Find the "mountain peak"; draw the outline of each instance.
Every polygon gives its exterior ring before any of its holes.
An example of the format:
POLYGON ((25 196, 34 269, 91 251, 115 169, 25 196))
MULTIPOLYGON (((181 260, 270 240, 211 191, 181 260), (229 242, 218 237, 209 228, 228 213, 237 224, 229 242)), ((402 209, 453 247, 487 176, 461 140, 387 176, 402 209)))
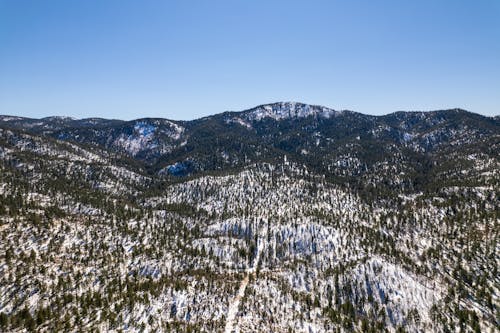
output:
POLYGON ((246 120, 257 121, 267 118, 271 118, 275 120, 278 120, 294 118, 304 118, 310 116, 318 116, 328 118, 338 112, 334 110, 323 106, 312 105, 296 102, 277 102, 273 103, 260 105, 254 108, 244 111, 245 116, 246 120))

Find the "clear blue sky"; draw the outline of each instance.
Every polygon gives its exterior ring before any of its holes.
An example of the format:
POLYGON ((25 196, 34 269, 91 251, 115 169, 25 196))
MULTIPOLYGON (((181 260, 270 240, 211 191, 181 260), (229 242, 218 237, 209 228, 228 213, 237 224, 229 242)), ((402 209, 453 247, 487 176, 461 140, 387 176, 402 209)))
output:
POLYGON ((264 103, 278 101, 298 101, 373 114, 383 114, 399 110, 427 110, 459 107, 487 115, 500 115, 500 0, 470 0, 318 1, 194 0, 164 1, 52 0, 0 0, 0 113, 36 117, 59 115, 129 119, 141 117, 162 117, 174 119, 189 119, 230 110, 240 110, 264 103))

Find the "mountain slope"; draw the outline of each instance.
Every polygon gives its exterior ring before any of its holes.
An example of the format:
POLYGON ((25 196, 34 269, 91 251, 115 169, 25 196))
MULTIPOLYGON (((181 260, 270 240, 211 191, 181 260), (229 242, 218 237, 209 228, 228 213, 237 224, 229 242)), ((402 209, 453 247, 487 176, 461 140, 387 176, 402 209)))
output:
MULTIPOLYGON (((452 156, 465 164, 468 157, 461 152, 479 150, 482 154, 476 158, 489 160, 494 157, 499 140, 500 124, 497 118, 489 118, 458 109, 429 112, 399 112, 379 117, 364 115, 349 111, 336 111, 324 107, 295 103, 274 103, 239 112, 228 112, 188 122, 171 121, 163 119, 141 119, 127 122, 100 120, 75 120, 67 118, 44 118, 38 122, 32 119, 18 118, 0 120, 0 126, 22 129, 33 133, 82 144, 87 144, 127 155, 145 165, 150 175, 162 174, 176 176, 242 168, 254 163, 280 161, 286 155, 289 160, 306 165, 314 171, 326 175, 336 182, 345 183, 357 182, 359 187, 372 187, 381 168, 392 165, 387 171, 392 172, 395 180, 410 191, 426 190, 426 183, 435 183, 436 160, 440 160, 439 165, 447 165, 446 156, 452 156), (96 126, 90 126, 91 121, 98 122, 96 126)), ((391 191, 393 187, 378 182, 377 185, 391 191)))
POLYGON ((160 119, 141 119, 132 121, 78 120, 63 118, 28 119, 0 116, 0 331, 51 331, 282 332, 405 332, 494 331, 498 330, 500 185, 500 128, 498 120, 458 110, 427 112, 400 112, 378 117, 296 103, 275 103, 240 112, 228 112, 192 121, 179 122, 160 119))

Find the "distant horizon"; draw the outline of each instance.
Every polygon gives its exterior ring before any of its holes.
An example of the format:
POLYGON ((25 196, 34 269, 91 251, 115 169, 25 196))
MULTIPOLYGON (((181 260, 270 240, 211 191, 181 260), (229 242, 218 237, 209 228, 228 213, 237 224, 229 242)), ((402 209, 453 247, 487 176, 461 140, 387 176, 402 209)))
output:
POLYGON ((195 119, 229 110, 241 110, 273 100, 297 100, 308 104, 329 105, 371 115, 378 115, 405 110, 431 110, 460 108, 484 115, 498 115, 500 108, 500 1, 482 0, 473 1, 435 0, 410 1, 384 0, 375 2, 366 0, 313 0, 235 1, 229 0, 192 2, 151 0, 140 2, 130 0, 38 1, 2 0, 0 7, 0 114, 15 114, 26 117, 67 116, 78 118, 94 117, 128 119, 151 117, 174 119, 195 119))
POLYGON ((35 119, 39 120, 49 118, 68 118, 74 120, 97 119, 124 121, 132 121, 142 119, 163 119, 175 121, 183 121, 188 122, 229 112, 237 112, 235 113, 244 112, 262 106, 280 103, 294 103, 307 105, 324 107, 338 112, 345 111, 353 112, 365 115, 379 117, 385 116, 396 113, 401 112, 409 113, 414 112, 434 112, 456 110, 460 110, 490 118, 494 118, 500 116, 500 114, 488 115, 472 111, 459 107, 441 108, 430 110, 397 110, 380 114, 373 114, 365 113, 350 109, 340 109, 325 105, 314 103, 306 103, 298 101, 275 101, 277 102, 262 103, 255 105, 252 107, 246 108, 239 110, 226 110, 210 114, 195 118, 187 119, 177 119, 165 117, 151 116, 141 116, 134 118, 113 118, 98 116, 82 117, 78 117, 63 115, 50 115, 38 117, 34 117, 11 114, 4 114, 0 113, 0 117, 6 117, 35 119))

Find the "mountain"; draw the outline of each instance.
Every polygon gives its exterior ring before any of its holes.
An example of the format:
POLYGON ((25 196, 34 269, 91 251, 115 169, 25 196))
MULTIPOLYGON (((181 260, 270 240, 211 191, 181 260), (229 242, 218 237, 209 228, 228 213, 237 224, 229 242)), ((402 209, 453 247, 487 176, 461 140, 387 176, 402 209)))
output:
POLYGON ((299 103, 285 102, 262 105, 240 112, 226 112, 190 121, 145 118, 130 121, 55 117, 36 119, 0 115, 0 331, 87 331, 262 332, 494 331, 498 329, 499 186, 500 118, 486 117, 459 109, 424 112, 398 112, 378 117, 299 103))
POLYGON ((281 161, 285 155, 289 160, 306 166, 338 183, 354 182, 363 187, 373 184, 381 167, 390 163, 393 178, 401 178, 399 182, 405 182, 409 191, 425 190, 427 185, 438 180, 434 178, 439 166, 448 163, 469 163, 468 156, 463 154, 469 150, 475 151, 480 146, 481 158, 492 158, 498 150, 498 131, 500 124, 498 118, 485 117, 458 109, 429 112, 399 112, 379 117, 365 115, 349 111, 335 111, 329 108, 298 103, 275 103, 260 106, 241 112, 228 112, 192 121, 176 121, 149 118, 127 121, 96 119, 77 120, 69 118, 51 117, 38 120, 15 117, 0 117, 0 126, 26 131, 30 133, 99 148, 126 155, 142 164, 152 176, 165 175, 182 176, 199 174, 210 171, 224 171, 244 168, 255 163, 281 161))

